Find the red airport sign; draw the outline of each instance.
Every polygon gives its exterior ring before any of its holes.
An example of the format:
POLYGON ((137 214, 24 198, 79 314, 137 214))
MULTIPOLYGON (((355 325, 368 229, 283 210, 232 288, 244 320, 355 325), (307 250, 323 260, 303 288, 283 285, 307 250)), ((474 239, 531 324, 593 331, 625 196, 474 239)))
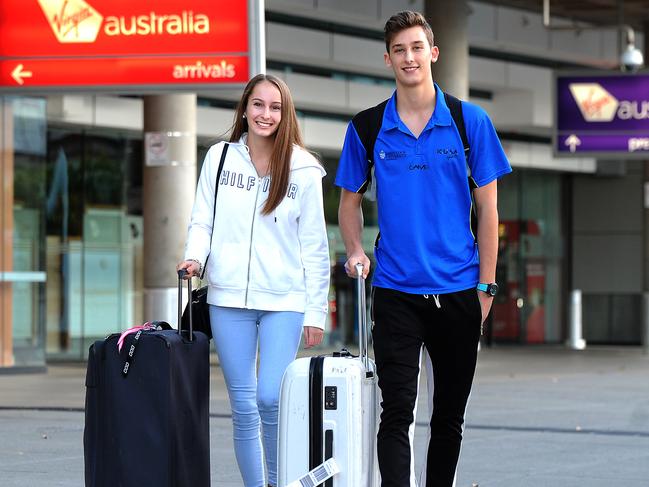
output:
POLYGON ((73 87, 128 88, 146 86, 178 86, 244 83, 250 76, 253 65, 251 48, 255 43, 250 11, 257 2, 249 0, 158 0, 152 2, 146 0, 0 0, 0 91, 73 87))

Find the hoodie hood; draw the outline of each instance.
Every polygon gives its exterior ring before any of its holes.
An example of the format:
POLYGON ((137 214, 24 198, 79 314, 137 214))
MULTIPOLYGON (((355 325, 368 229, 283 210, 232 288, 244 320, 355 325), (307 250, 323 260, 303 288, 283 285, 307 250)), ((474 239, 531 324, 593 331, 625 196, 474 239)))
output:
MULTIPOLYGON (((304 148, 294 144, 290 162, 291 166, 291 171, 312 167, 318 169, 322 177, 326 176, 326 172, 315 156, 310 152, 304 148)), ((248 133, 244 133, 237 142, 230 143, 236 148, 241 151, 245 151, 249 156, 249 150, 247 143, 248 133)))

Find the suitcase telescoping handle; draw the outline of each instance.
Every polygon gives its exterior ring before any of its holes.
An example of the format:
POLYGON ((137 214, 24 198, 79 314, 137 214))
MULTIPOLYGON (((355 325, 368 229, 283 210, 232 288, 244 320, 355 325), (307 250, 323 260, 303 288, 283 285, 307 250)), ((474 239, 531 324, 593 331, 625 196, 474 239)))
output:
POLYGON ((357 263, 355 267, 357 272, 357 298, 358 307, 357 311, 358 315, 359 339, 359 354, 367 371, 369 369, 368 344, 367 310, 366 307, 366 301, 365 280, 363 276, 363 264, 357 263))
MULTIPOLYGON (((187 272, 186 269, 181 269, 177 271, 178 275, 178 320, 177 324, 178 328, 178 333, 182 334, 181 328, 182 314, 182 281, 184 277, 187 272)), ((188 293, 188 300, 189 322, 189 342, 193 341, 193 329, 192 308, 191 304, 192 298, 192 281, 191 277, 187 279, 188 293)))

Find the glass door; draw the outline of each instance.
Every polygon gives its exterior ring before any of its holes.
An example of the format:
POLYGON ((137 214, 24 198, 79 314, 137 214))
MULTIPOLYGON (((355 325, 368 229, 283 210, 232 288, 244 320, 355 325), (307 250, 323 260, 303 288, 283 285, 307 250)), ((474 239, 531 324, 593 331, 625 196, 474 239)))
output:
POLYGON ((141 140, 130 135, 107 131, 81 131, 64 127, 56 127, 49 130, 48 145, 48 198, 46 227, 48 281, 47 292, 47 353, 50 358, 83 359, 92 341, 141 323, 142 279, 141 140))
POLYGON ((40 98, 22 97, 1 97, 0 102, 0 155, 2 166, 0 193, 0 213, 2 217, 3 236, 0 242, 0 298, 2 319, 0 345, 0 366, 41 366, 45 364, 44 341, 44 284, 47 276, 44 270, 44 207, 46 136, 46 101, 40 98))
POLYGON ((488 338, 503 342, 534 343, 555 343, 561 341, 563 296, 562 283, 564 260, 563 207, 561 186, 563 178, 557 173, 520 170, 499 181, 499 250, 497 270, 497 281, 501 290, 494 302, 488 338))

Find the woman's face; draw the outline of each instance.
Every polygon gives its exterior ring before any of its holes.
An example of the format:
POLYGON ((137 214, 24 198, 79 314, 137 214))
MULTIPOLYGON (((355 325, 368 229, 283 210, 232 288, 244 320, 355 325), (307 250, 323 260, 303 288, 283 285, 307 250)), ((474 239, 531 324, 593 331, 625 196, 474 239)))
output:
POLYGON ((245 112, 248 124, 249 135, 261 137, 269 137, 274 135, 278 129, 281 118, 281 95, 279 89, 272 83, 268 81, 261 81, 255 85, 249 97, 245 112))

